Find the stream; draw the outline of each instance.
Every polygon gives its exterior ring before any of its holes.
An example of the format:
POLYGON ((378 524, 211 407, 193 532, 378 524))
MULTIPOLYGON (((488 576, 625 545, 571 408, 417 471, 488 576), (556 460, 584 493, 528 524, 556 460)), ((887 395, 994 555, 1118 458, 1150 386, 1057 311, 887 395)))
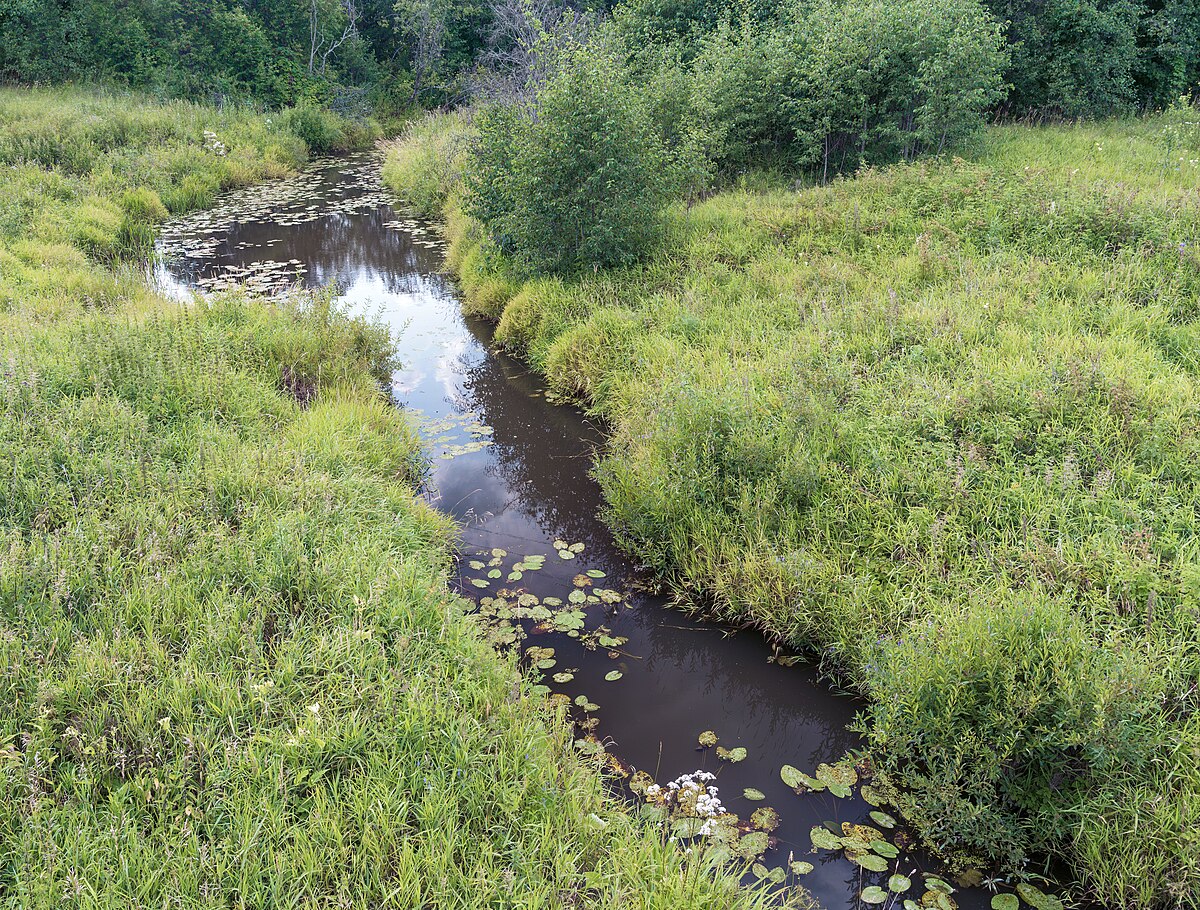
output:
MULTIPOLYGON (((540 667, 549 697, 571 702, 582 751, 606 750, 614 767, 647 772, 660 785, 701 768, 713 774, 723 806, 743 819, 764 806, 779 812, 771 847, 759 861, 768 870, 801 860, 815 867, 803 875, 788 871, 788 882, 804 885, 827 910, 861 906, 864 886, 883 886, 896 871, 913 879, 911 892, 888 896, 885 909, 922 896, 922 871, 937 868, 901 846, 885 873, 868 872, 838 849, 813 851, 813 826, 874 825, 859 788, 839 799, 827 790, 798 793, 780 778, 786 763, 808 774, 860 745, 847 727, 863 703, 835 691, 808 665, 782 666, 762 636, 690 618, 655 594, 599 517, 603 499, 590 471, 605 432, 577 409, 548 400, 545 385, 523 365, 494 348, 490 323, 463 317, 454 283, 442 272, 444 247, 435 228, 406 216, 380 186, 378 152, 314 164, 293 179, 228 194, 214 208, 165 226, 154 276, 161 288, 181 298, 240 285, 268 297, 298 285, 333 286, 349 311, 381 318, 397 334, 402 365, 392 376, 392 396, 416 421, 432 457, 426 496, 462 526, 455 587, 482 607, 485 631, 498 645, 516 647, 540 667), (717 744, 702 749, 697 738, 707 730, 716 734, 717 744)), ((955 891, 958 907, 984 908, 992 895, 981 887, 955 891)))

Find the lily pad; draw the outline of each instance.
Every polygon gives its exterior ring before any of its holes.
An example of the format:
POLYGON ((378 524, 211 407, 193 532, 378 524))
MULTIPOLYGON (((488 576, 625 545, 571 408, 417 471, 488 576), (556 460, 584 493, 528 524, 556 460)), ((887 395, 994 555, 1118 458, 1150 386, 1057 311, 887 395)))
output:
POLYGON ((754 828, 765 831, 773 831, 778 827, 781 821, 780 815, 774 808, 768 807, 760 807, 752 813, 749 820, 749 824, 754 828))
POLYGON ((908 877, 897 873, 891 876, 888 881, 888 890, 898 894, 907 892, 911 888, 912 882, 908 877))
POLYGON ((607 681, 616 681, 622 678, 623 674, 620 670, 613 670, 606 673, 604 679, 607 681))
POLYGON ((947 894, 941 891, 933 890, 928 890, 921 896, 921 906, 930 910, 957 910, 957 903, 947 894))
POLYGON ((599 579, 607 577, 604 572, 594 569, 589 569, 586 573, 590 578, 595 579, 599 579))
POLYGON ((886 891, 877 886, 868 886, 862 890, 860 897, 864 903, 872 905, 882 904, 886 901, 888 896, 886 891))
POLYGON ((767 833, 762 831, 753 831, 739 839, 736 849, 739 854, 748 860, 760 855, 768 849, 769 843, 769 837, 767 833))
POLYGON ((843 846, 843 839, 835 835, 823 826, 814 826, 810 832, 810 838, 815 848, 826 850, 840 850, 843 846))
POLYGON ((743 790, 743 795, 746 799, 754 801, 760 801, 766 798, 765 794, 761 791, 753 788, 747 788, 743 790))
POLYGON ((792 861, 790 864, 791 871, 798 875, 804 875, 813 871, 815 867, 813 864, 805 861, 792 861))
POLYGON ((880 811, 871 811, 870 818, 882 827, 889 829, 895 828, 896 824, 896 819, 887 813, 880 811))
POLYGON ((880 794, 875 788, 868 784, 864 784, 860 788, 859 792, 864 801, 873 806, 878 807, 884 804, 884 800, 880 794))
POLYGON ((786 785, 792 788, 798 788, 801 784, 802 773, 796 768, 790 765, 786 764, 781 768, 780 774, 781 778, 786 785))
POLYGON ((717 747, 716 753, 719 758, 734 763, 740 762, 746 758, 748 754, 747 748, 741 747, 737 747, 727 750, 722 747, 717 747))
POLYGON ((1063 910, 1063 903, 1056 897, 1046 894, 1031 884, 1025 883, 1016 884, 1016 890, 1020 898, 1037 910, 1063 910))
POLYGON ((872 853, 865 854, 848 857, 854 862, 863 868, 873 872, 886 872, 890 866, 887 860, 872 853))
POLYGON ((845 787, 853 786, 858 780, 858 776, 852 764, 846 760, 833 765, 823 763, 818 766, 815 773, 816 778, 828 786, 836 784, 845 787))
POLYGON ((471 579, 471 584, 477 588, 484 589, 488 588, 490 583, 484 579, 475 578, 477 579, 471 579))
POLYGON ((992 910, 1019 910, 1020 902, 1019 898, 1014 894, 1007 893, 994 895, 991 900, 991 906, 992 910))
POLYGON ((879 840, 875 840, 870 843, 870 849, 875 853, 885 858, 896 858, 899 854, 899 850, 891 844, 885 841, 879 840))
POLYGON ((708 730, 701 733, 698 738, 699 745, 705 748, 709 748, 717 743, 718 738, 714 731, 708 730))

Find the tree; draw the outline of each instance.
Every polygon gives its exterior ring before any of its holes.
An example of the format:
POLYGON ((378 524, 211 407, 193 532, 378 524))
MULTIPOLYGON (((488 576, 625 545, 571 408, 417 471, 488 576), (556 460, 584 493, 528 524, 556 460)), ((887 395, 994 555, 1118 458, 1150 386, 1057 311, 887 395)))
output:
POLYGON ((570 46, 532 97, 489 106, 478 118, 479 139, 467 180, 467 210, 484 224, 496 245, 532 271, 562 273, 629 263, 645 252, 659 234, 663 206, 673 195, 677 182, 673 163, 657 136, 641 95, 622 80, 619 60, 596 44, 570 46))
POLYGON ((348 40, 356 35, 360 13, 357 0, 309 0, 309 46, 308 71, 311 76, 317 72, 316 65, 319 57, 320 66, 319 70, 322 75, 326 74, 329 57, 348 40))

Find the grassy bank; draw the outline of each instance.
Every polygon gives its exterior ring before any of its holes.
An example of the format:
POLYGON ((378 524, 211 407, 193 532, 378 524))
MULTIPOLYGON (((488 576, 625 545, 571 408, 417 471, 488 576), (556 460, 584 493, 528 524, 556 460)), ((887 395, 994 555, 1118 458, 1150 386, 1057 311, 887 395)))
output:
POLYGON ((1020 870, 1028 857, 1047 850, 1066 859, 1086 895, 1114 907, 1200 906, 1200 838, 1190 820, 1200 816, 1200 589, 1198 435, 1200 348, 1200 116, 1181 108, 1165 118, 1052 128, 992 128, 974 156, 881 169, 806 190, 732 191, 675 212, 660 252, 638 267, 567 280, 519 276, 460 211, 452 174, 465 166, 462 140, 423 141, 438 128, 427 123, 393 152, 388 180, 418 202, 442 198, 453 238, 450 258, 473 310, 498 320, 497 339, 612 424, 611 450, 598 468, 614 527, 644 560, 733 622, 747 621, 816 656, 873 700, 864 722, 876 759, 905 794, 897 799, 930 840, 1020 870))
POLYGON ((574 756, 570 732, 481 639, 444 579, 451 528, 413 494, 424 466, 417 438, 378 390, 392 353, 386 331, 339 314, 323 296, 278 307, 233 296, 185 308, 155 297, 136 264, 165 213, 205 204, 217 189, 284 173, 309 153, 297 130, 248 113, 80 94, 0 92, 0 459, 6 479, 0 487, 0 907, 155 907, 736 907, 754 903, 731 879, 714 879, 608 804, 597 776, 574 756))

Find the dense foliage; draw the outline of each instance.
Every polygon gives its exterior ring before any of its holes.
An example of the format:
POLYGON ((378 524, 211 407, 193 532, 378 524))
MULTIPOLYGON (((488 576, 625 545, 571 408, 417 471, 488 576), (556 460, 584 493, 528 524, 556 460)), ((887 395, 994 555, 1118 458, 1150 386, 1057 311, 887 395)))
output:
POLYGON ((622 80, 620 68, 612 56, 589 46, 570 49, 557 71, 529 104, 493 105, 477 118, 478 138, 472 165, 467 172, 468 212, 486 225, 497 248, 537 271, 569 272, 584 267, 609 267, 634 261, 656 236, 662 210, 674 188, 674 163, 654 132, 643 97, 622 80))
MULTIPOLYGON (((192 98, 254 98, 274 104, 294 104, 304 100, 336 103, 344 114, 372 107, 386 112, 465 101, 484 83, 479 70, 500 70, 529 47, 528 36, 577 11, 612 18, 623 41, 640 52, 668 48, 690 64, 730 20, 763 36, 784 24, 807 20, 831 45, 830 67, 844 66, 856 41, 875 77, 903 72, 906 80, 919 75, 900 68, 917 41, 944 42, 948 16, 962 23, 964 3, 910 5, 899 34, 872 32, 871 20, 895 4, 856 2, 847 6, 825 0, 432 0, 3 0, 0 4, 0 78, 25 82, 98 80, 192 98), (884 61, 895 40, 910 43, 894 66, 884 61), (915 27, 922 20, 933 25, 928 37, 915 27)), ((1011 58, 1003 77, 1013 89, 1002 109, 1009 114, 1041 113, 1094 116, 1134 108, 1161 107, 1200 84, 1200 7, 1195 0, 983 0, 1003 31, 1011 58)))
MULTIPOLYGON (((594 275, 515 281, 502 259, 478 256, 485 235, 451 203, 451 264, 461 272, 469 306, 498 320, 497 339, 545 374, 558 394, 575 396, 613 426, 611 449, 599 469, 613 524, 645 561, 736 623, 751 622, 810 654, 872 700, 863 724, 872 754, 897 788, 891 796, 932 844, 1001 863, 1019 874, 1043 851, 1063 857, 1099 905, 1143 908, 1200 906, 1200 837, 1191 821, 1200 813, 1200 629, 1198 387, 1200 111, 1181 101, 1162 116, 1097 126, 991 128, 969 157, 873 168, 797 192, 759 178, 752 188, 671 209, 668 241, 637 266, 594 275)), ((393 171, 394 180, 437 171, 429 166, 393 171)))

